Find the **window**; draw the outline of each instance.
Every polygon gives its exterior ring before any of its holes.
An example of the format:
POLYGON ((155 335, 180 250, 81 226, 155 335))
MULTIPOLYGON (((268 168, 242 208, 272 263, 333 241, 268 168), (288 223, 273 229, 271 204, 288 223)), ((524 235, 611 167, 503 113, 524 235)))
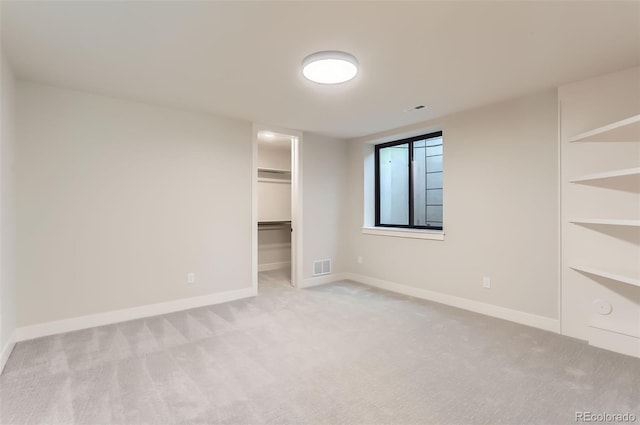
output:
POLYGON ((387 143, 375 145, 375 226, 443 230, 443 142, 442 131, 387 143))

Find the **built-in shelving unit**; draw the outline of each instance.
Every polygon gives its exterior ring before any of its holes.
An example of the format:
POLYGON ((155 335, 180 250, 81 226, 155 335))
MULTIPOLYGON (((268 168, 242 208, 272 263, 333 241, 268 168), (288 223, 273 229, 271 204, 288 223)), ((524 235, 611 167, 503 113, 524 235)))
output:
MULTIPOLYGON (((580 134, 571 138, 568 142, 609 142, 613 141, 626 142, 640 142, 640 114, 580 134)), ((595 180, 632 176, 640 176, 640 167, 618 169, 605 172, 587 174, 570 180, 570 183, 578 183, 595 180)), ((640 287, 640 279, 633 277, 588 266, 571 266, 572 269, 585 273, 610 279, 627 284, 640 287)), ((569 221, 575 224, 588 224, 613 226, 640 227, 640 219, 589 218, 577 218, 569 221)))
POLYGON ((562 334, 585 340, 591 345, 640 358, 640 236, 640 110, 637 102, 630 101, 640 96, 640 67, 562 86, 558 88, 560 144, 561 282, 560 317, 562 334))
POLYGON ((620 177, 633 176, 638 176, 640 179, 640 166, 635 168, 630 168, 610 171, 606 172, 596 173, 585 175, 570 180, 570 182, 575 183, 604 179, 620 177))
POLYGON ((602 277, 638 287, 640 287, 640 280, 639 278, 623 275, 592 267, 586 266, 571 266, 570 268, 577 271, 593 275, 602 277))
POLYGON ((626 226, 633 226, 637 227, 640 226, 640 219, 575 219, 570 222, 577 224, 598 224, 603 225, 626 226))
POLYGON ((640 114, 634 116, 609 124, 575 136, 569 139, 569 142, 637 142, 640 137, 640 114))
MULTIPOLYGON (((607 255, 620 255, 630 261, 638 255, 630 255, 628 249, 638 250, 638 246, 628 245, 620 251, 608 252, 601 249, 599 245, 590 245, 588 236, 580 231, 567 232, 573 239, 567 242, 572 246, 581 245, 588 248, 579 257, 592 258, 593 264, 571 265, 571 269, 587 277, 594 284, 589 284, 582 279, 584 293, 590 295, 583 300, 590 303, 603 303, 610 308, 604 312, 587 308, 583 311, 593 311, 587 319, 589 343, 640 357, 636 319, 638 306, 634 306, 615 291, 626 293, 640 291, 640 265, 616 261, 617 265, 609 268, 605 265, 611 260, 607 255), (612 292, 598 277, 616 282, 623 286, 612 292)), ((571 214, 586 215, 580 218, 568 218, 569 222, 576 225, 600 225, 606 235, 610 227, 624 227, 626 232, 633 232, 640 228, 640 218, 589 218, 590 212, 585 207, 589 205, 590 190, 573 191, 574 185, 585 184, 592 186, 594 181, 618 179, 621 184, 622 180, 637 179, 631 186, 625 184, 625 190, 629 195, 615 197, 613 192, 606 192, 606 199, 621 201, 609 202, 604 210, 619 217, 624 211, 629 212, 630 195, 639 199, 640 165, 629 168, 618 167, 608 171, 579 175, 568 181, 571 199, 583 199, 578 203, 570 206, 571 214), (573 206, 581 206, 574 210, 573 206)), ((576 135, 568 139, 568 143, 579 142, 640 142, 640 114, 576 135)), ((623 158, 625 164, 629 164, 623 155, 617 153, 608 157, 607 164, 622 164, 623 158), (617 161, 610 160, 618 157, 617 161)), ((610 182, 605 185, 597 184, 597 190, 615 190, 610 182)), ((587 153, 576 145, 578 157, 587 153)), ((593 147, 594 152, 604 153, 604 147, 593 147)), ((621 144, 614 150, 609 146, 607 151, 620 152, 621 144)), ((598 157, 591 157, 594 164, 598 162, 598 157)), ((614 245, 604 244, 609 248, 614 245)))

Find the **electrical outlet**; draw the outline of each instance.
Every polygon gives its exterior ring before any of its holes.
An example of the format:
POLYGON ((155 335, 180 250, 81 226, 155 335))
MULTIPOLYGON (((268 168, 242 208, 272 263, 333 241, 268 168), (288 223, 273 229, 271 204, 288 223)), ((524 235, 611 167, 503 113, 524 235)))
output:
POLYGON ((357 263, 359 264, 363 264, 363 258, 362 256, 358 256, 357 259, 357 263))
POLYGON ((483 287, 489 289, 491 288, 491 282, 490 277, 483 277, 483 287))
POLYGON ((192 284, 195 283, 195 273, 191 272, 189 273, 187 273, 187 282, 188 284, 192 284))

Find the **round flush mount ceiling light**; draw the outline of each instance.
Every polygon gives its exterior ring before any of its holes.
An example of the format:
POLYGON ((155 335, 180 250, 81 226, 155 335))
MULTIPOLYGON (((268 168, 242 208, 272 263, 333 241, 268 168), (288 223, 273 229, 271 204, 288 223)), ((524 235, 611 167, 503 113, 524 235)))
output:
POLYGON ((339 84, 353 79, 358 74, 358 61, 354 56, 345 52, 337 51, 321 51, 310 55, 305 58, 302 63, 302 71, 304 76, 308 79, 314 82, 324 84, 339 84))

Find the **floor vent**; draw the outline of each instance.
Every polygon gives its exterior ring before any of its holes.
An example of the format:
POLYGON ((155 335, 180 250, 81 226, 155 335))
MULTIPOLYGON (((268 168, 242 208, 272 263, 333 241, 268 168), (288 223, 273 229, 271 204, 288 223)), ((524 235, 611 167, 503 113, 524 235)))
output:
POLYGON ((325 275, 331 273, 331 262, 330 258, 325 260, 318 260, 313 262, 313 276, 325 275))

